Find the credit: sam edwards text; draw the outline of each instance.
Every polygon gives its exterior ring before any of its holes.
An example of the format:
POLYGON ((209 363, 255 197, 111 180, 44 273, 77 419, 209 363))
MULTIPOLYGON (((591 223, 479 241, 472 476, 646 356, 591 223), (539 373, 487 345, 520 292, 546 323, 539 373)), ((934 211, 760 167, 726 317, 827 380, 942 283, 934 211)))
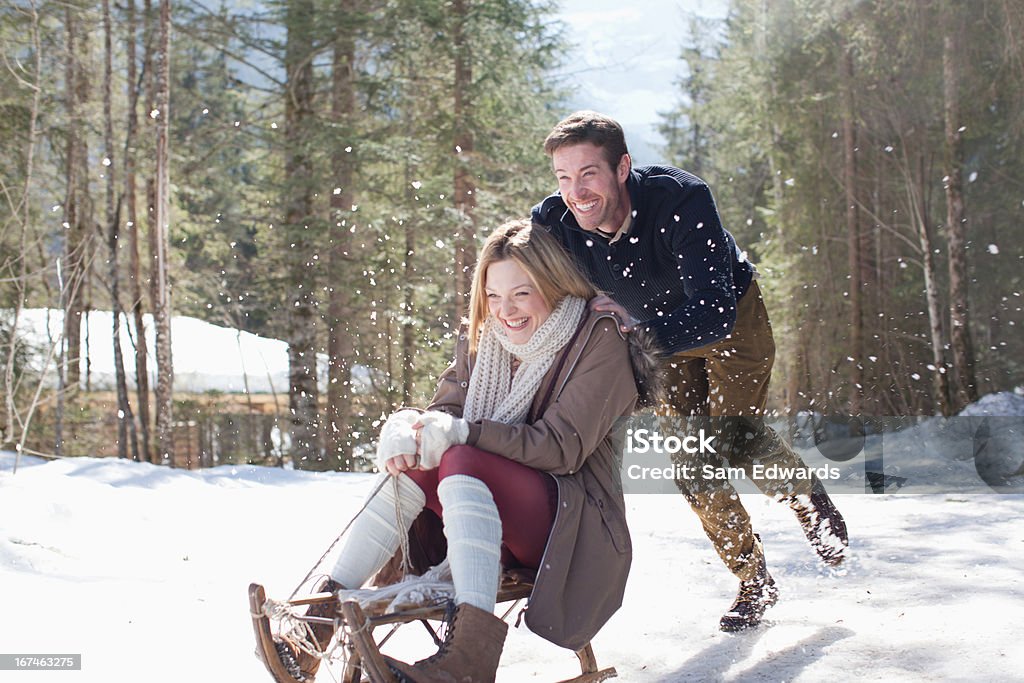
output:
MULTIPOLYGON (((695 465, 677 464, 655 467, 632 464, 626 468, 626 476, 632 480, 694 480, 699 478, 706 480, 737 480, 747 478, 748 474, 744 468, 736 467, 724 467, 705 464, 699 467, 695 465)), ((749 473, 750 478, 754 480, 803 480, 813 478, 838 480, 841 474, 838 468, 829 466, 816 467, 784 467, 754 463, 749 473)))
MULTIPOLYGON (((716 435, 709 435, 701 428, 698 433, 681 437, 674 435, 664 436, 658 432, 646 429, 629 429, 627 433, 626 453, 631 454, 660 453, 675 454, 681 452, 689 454, 718 454, 713 444, 716 435)), ((633 480, 657 479, 676 480, 690 480, 701 478, 706 480, 743 479, 748 476, 747 470, 739 467, 721 467, 709 463, 703 465, 675 463, 667 466, 654 467, 632 464, 626 468, 626 476, 633 480)), ((756 480, 796 480, 817 478, 822 479, 840 479, 839 468, 827 466, 814 468, 808 467, 783 467, 773 464, 754 463, 750 469, 749 476, 756 480)))

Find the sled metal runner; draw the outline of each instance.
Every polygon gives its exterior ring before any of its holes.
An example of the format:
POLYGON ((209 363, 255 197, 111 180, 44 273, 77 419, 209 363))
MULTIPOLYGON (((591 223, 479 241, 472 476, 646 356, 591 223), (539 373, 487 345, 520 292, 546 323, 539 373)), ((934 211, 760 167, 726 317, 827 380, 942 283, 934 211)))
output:
MULTIPOLYGON (((320 593, 288 601, 289 606, 299 608, 311 605, 335 603, 338 619, 297 615, 293 618, 312 624, 333 623, 340 619, 345 632, 342 646, 346 648, 346 662, 341 681, 347 683, 398 683, 398 679, 389 667, 380 649, 399 627, 420 621, 436 644, 440 645, 441 639, 437 630, 428 622, 444 620, 446 606, 410 606, 388 612, 388 599, 361 606, 355 601, 340 602, 333 593, 320 593), (391 627, 383 638, 375 639, 374 630, 387 626, 391 627)), ((293 683, 297 680, 287 670, 276 655, 269 618, 264 614, 265 590, 258 584, 251 584, 249 594, 258 654, 277 683, 293 683)), ((503 574, 496 603, 505 609, 502 618, 507 620, 519 613, 518 606, 532 591, 532 573, 510 570, 503 574)), ((581 668, 581 674, 559 683, 596 683, 618 676, 614 667, 599 669, 590 643, 575 653, 581 668)))

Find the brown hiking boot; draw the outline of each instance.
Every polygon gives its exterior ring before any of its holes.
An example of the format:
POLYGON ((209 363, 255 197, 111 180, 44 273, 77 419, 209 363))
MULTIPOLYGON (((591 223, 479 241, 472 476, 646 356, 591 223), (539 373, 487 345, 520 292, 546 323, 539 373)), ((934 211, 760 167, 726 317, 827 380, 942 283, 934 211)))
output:
MULTIPOLYGON (((307 642, 301 644, 288 637, 275 637, 274 645, 280 660, 290 675, 298 681, 312 681, 320 665, 321 658, 306 650, 312 650, 323 653, 331 643, 336 629, 334 624, 324 624, 314 623, 309 625, 316 641, 315 646, 307 642)), ((306 616, 326 618, 333 620, 337 618, 336 604, 332 602, 312 604, 307 610, 306 616)), ((317 589, 319 593, 336 593, 344 587, 329 578, 317 589)))
POLYGON ((760 624, 765 610, 776 603, 778 599, 778 591, 773 580, 765 566, 762 558, 761 565, 756 576, 749 580, 741 581, 739 591, 731 607, 720 619, 720 629, 725 632, 736 632, 751 628, 760 624))
POLYGON ((786 499, 790 508, 794 511, 809 542, 824 564, 835 567, 841 565, 845 559, 845 552, 849 544, 847 529, 844 519, 832 501, 820 480, 815 477, 810 495, 793 495, 786 499))
POLYGON ((436 654, 413 665, 388 658, 388 664, 402 683, 494 683, 508 627, 503 620, 490 613, 468 604, 462 604, 449 611, 451 615, 444 641, 436 654))

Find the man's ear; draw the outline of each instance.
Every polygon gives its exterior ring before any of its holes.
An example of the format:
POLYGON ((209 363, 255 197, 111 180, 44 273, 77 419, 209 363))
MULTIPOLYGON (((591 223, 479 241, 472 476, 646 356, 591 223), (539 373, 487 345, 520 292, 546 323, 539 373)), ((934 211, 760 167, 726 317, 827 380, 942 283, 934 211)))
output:
POLYGON ((616 172, 619 183, 624 183, 628 175, 631 168, 631 159, 629 154, 625 152, 620 159, 616 172))

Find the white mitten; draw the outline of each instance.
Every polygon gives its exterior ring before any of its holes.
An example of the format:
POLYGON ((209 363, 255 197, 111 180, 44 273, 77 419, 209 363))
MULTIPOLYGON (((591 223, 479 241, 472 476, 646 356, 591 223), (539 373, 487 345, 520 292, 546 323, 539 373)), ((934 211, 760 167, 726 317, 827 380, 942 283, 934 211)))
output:
POLYGON ((417 449, 416 434, 412 427, 422 415, 417 411, 406 409, 392 414, 385 422, 380 433, 377 448, 376 464, 378 471, 384 472, 387 461, 400 454, 415 454, 417 449))
POLYGON ((469 425, 467 421, 441 411, 427 411, 419 415, 418 422, 423 426, 420 430, 420 468, 426 470, 438 468, 442 454, 454 445, 465 444, 469 434, 469 425))

